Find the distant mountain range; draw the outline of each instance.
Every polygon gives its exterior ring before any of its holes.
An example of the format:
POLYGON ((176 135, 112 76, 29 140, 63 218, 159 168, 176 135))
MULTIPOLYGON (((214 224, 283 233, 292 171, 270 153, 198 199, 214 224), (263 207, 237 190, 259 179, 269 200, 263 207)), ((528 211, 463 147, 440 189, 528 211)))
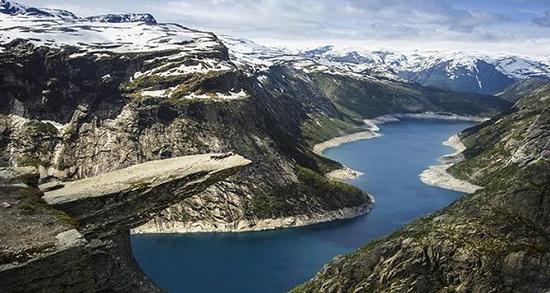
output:
POLYGON ((305 52, 308 56, 319 57, 338 62, 359 65, 368 64, 394 72, 398 76, 411 81, 417 82, 425 86, 433 86, 456 91, 489 94, 496 94, 516 81, 531 78, 541 78, 546 79, 550 78, 550 64, 547 58, 536 59, 532 58, 499 53, 448 51, 437 51, 402 53, 387 51, 371 51, 354 48, 338 48, 327 46, 305 52))

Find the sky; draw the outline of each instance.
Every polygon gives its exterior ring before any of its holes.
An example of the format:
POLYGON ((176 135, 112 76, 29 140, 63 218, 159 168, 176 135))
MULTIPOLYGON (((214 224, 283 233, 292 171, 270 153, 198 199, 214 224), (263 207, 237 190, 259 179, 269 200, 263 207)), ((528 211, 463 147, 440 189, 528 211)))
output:
POLYGON ((57 8, 69 10, 80 16, 86 16, 109 13, 149 12, 160 22, 174 22, 193 28, 250 39, 265 45, 299 48, 310 48, 327 45, 397 49, 445 49, 494 51, 536 56, 550 56, 550 0, 115 0, 19 0, 20 3, 38 7, 57 8))

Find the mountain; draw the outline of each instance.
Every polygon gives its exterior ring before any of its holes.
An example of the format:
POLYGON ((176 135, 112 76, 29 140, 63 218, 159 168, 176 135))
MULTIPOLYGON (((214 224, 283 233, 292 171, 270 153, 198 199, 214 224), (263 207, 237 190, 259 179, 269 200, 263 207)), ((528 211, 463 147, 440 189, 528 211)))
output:
POLYGON ((415 221, 392 234, 372 241, 351 254, 337 257, 327 265, 310 281, 296 288, 292 292, 492 292, 546 292, 550 287, 550 270, 548 264, 550 257, 550 200, 550 151, 549 147, 550 135, 550 84, 532 87, 509 111, 496 116, 490 120, 460 133, 460 139, 466 145, 465 160, 454 165, 450 170, 454 176, 474 183, 484 188, 459 200, 443 210, 415 221))
POLYGON ((338 163, 318 156, 311 151, 314 144, 347 133, 367 131, 362 125, 362 119, 391 113, 414 112, 445 112, 468 115, 493 115, 508 107, 508 102, 495 97, 455 93, 423 87, 406 81, 388 72, 360 64, 355 67, 294 51, 265 47, 251 41, 194 30, 175 24, 152 23, 148 14, 139 15, 94 17, 61 20, 53 16, 32 16, 8 13, 0 21, 3 32, 0 36, 0 78, 2 85, 0 112, 3 116, 2 165, 9 166, 33 165, 39 167, 43 181, 81 179, 150 160, 208 152, 237 152, 255 162, 232 181, 219 183, 200 196, 192 197, 162 213, 157 219, 140 228, 141 232, 163 231, 264 229, 320 222, 347 214, 365 213, 370 205, 370 198, 344 185, 324 180, 323 174, 341 167, 338 163))
POLYGON ((550 64, 543 58, 538 59, 504 54, 493 54, 481 52, 441 51, 429 51, 425 52, 417 51, 404 53, 378 50, 368 50, 360 48, 336 48, 329 45, 315 50, 305 51, 304 54, 311 57, 317 57, 354 66, 365 65, 377 67, 379 71, 385 70, 407 80, 418 83, 424 86, 432 86, 459 92, 471 92, 485 94, 497 94, 516 81, 525 79, 534 78, 550 79, 550 64))
POLYGON ((130 13, 128 14, 111 14, 86 17, 86 20, 93 22, 102 22, 115 23, 136 22, 142 22, 146 24, 157 24, 156 19, 150 14, 145 13, 141 14, 130 13))
MULTIPOLYGON (((344 184, 327 180, 322 174, 341 167, 339 163, 314 155, 309 144, 345 133, 365 130, 339 112, 334 105, 302 72, 270 61, 261 66, 256 65, 263 61, 244 46, 239 50, 229 50, 215 34, 193 30, 171 24, 147 24, 143 22, 99 22, 86 19, 63 21, 53 18, 8 15, 0 20, 0 25, 5 31, 0 38, 3 49, 0 55, 2 134, 2 166, 36 166, 40 169, 42 181, 82 179, 150 160, 209 152, 236 152, 252 160, 253 164, 230 181, 219 183, 201 195, 192 197, 164 212, 162 216, 142 230, 153 231, 176 228, 180 230, 235 230, 272 228, 324 221, 348 214, 356 215, 367 211, 370 206, 370 198, 360 191, 344 184), (309 125, 321 125, 326 128, 313 137, 306 131, 309 125)), ((242 42, 229 42, 235 49, 242 42)))
POLYGON ((5 0, 0 0, 0 13, 9 15, 13 15, 39 17, 53 18, 66 19, 78 19, 75 15, 69 11, 56 9, 38 8, 25 6, 18 3, 12 2, 5 0))
POLYGON ((515 102, 516 101, 530 92, 532 88, 538 87, 548 83, 550 83, 550 80, 534 78, 522 80, 516 82, 508 87, 502 92, 498 94, 499 97, 507 100, 515 102))

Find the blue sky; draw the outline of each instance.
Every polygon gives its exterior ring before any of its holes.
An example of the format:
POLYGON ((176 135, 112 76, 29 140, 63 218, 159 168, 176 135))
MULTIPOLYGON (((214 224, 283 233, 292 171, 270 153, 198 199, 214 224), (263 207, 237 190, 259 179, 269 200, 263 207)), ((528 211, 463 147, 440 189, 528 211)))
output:
POLYGON ((550 0, 387 0, 132 0, 99 0, 89 1, 67 0, 25 0, 21 3, 35 6, 68 9, 81 16, 108 13, 139 12, 151 12, 160 22, 175 22, 190 27, 247 38, 271 45, 284 45, 294 47, 311 47, 324 44, 361 45, 391 48, 395 47, 429 49, 469 49, 512 52, 530 55, 550 55, 550 0))

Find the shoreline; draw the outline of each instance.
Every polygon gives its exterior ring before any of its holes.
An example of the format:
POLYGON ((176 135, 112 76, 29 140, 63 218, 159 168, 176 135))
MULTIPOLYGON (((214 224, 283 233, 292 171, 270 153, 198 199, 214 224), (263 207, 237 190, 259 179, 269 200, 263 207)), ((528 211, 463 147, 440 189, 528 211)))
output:
POLYGON ((366 119, 376 124, 382 124, 388 122, 396 122, 401 120, 399 119, 426 119, 447 120, 464 121, 483 122, 489 120, 489 118, 479 116, 465 115, 460 115, 451 113, 433 112, 425 112, 421 113, 399 113, 382 115, 371 119, 366 119))
POLYGON ((366 127, 366 131, 357 132, 336 137, 320 143, 313 145, 313 152, 319 156, 323 156, 323 152, 328 149, 333 148, 352 142, 369 139, 380 136, 382 135, 375 131, 378 131, 366 127))
POLYGON ((375 200, 369 195, 371 201, 358 207, 348 207, 336 210, 326 211, 310 216, 300 215, 281 218, 252 220, 244 220, 228 223, 216 223, 216 224, 201 222, 196 222, 191 224, 187 224, 180 222, 169 222, 155 223, 154 220, 131 230, 131 235, 150 234, 169 234, 192 233, 232 233, 247 232, 264 231, 305 226, 324 223, 333 221, 350 219, 367 214, 372 208, 375 200))
MULTIPOLYGON (((370 139, 382 136, 382 134, 378 133, 379 129, 376 122, 371 122, 371 120, 364 120, 365 131, 358 132, 335 137, 325 141, 315 144, 312 150, 317 155, 324 157, 324 152, 328 149, 334 148, 352 142, 370 139)), ((342 164, 342 168, 334 170, 325 174, 326 177, 330 179, 344 182, 350 180, 360 177, 363 173, 352 169, 342 164)))
MULTIPOLYGON (((485 117, 466 115, 461 115, 450 113, 422 112, 424 113, 399 113, 382 115, 371 119, 363 119, 365 131, 358 132, 335 137, 325 141, 318 143, 313 146, 313 152, 319 156, 323 156, 323 152, 328 149, 338 147, 345 144, 357 141, 365 140, 381 136, 379 125, 391 122, 398 122, 402 119, 436 119, 443 120, 466 121, 482 122, 490 119, 485 117)), ((363 173, 352 169, 344 165, 343 168, 334 170, 324 175, 332 180, 345 181, 351 180, 363 175, 363 173)))
POLYGON ((468 193, 468 194, 473 193, 483 187, 472 184, 464 180, 458 179, 453 176, 449 173, 447 171, 450 167, 464 159, 462 152, 466 149, 457 134, 455 134, 442 144, 452 147, 456 152, 445 155, 440 158, 440 164, 430 166, 419 174, 420 180, 424 183, 428 185, 442 188, 459 192, 468 193))

